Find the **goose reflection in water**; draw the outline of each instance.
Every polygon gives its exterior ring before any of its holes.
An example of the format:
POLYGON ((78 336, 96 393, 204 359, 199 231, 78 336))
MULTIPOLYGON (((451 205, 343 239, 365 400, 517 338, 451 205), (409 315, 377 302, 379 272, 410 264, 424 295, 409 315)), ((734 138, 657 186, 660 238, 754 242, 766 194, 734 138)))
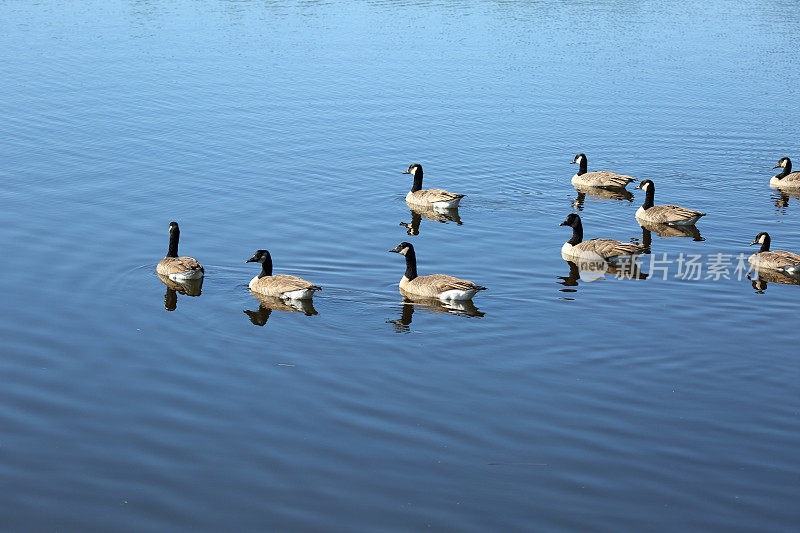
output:
POLYGON ((771 185, 771 188, 775 189, 771 196, 774 205, 777 209, 777 212, 784 215, 790 204, 790 200, 800 201, 800 191, 791 191, 779 189, 771 185))
POLYGON ((591 198, 597 200, 613 200, 632 203, 634 196, 630 191, 623 189, 616 190, 612 189, 605 189, 593 187, 576 187, 577 193, 576 199, 571 202, 572 207, 579 211, 583 211, 585 200, 587 195, 591 198))
POLYGON ((569 268, 569 273, 565 276, 556 276, 560 281, 556 282, 566 288, 558 289, 562 292, 577 292, 577 288, 581 282, 587 283, 600 280, 608 279, 608 277, 620 279, 639 279, 643 280, 648 279, 648 274, 642 272, 639 264, 635 261, 613 264, 598 258, 584 261, 574 262, 569 260, 565 260, 569 268))
POLYGON ((174 311, 177 307, 177 294, 181 294, 186 296, 195 297, 200 296, 202 290, 203 278, 190 279, 178 282, 162 275, 157 274, 160 280, 167 288, 164 299, 164 306, 167 311, 174 311))
POLYGON ((284 299, 276 297, 270 297, 261 295, 251 292, 251 293, 259 302, 259 310, 243 310, 243 313, 247 315, 252 323, 257 326, 264 326, 269 319, 272 312, 276 310, 287 312, 302 313, 308 316, 318 315, 311 299, 304 300, 284 299))
POLYGON ((407 234, 414 236, 418 235, 422 217, 432 221, 436 221, 442 223, 453 222, 459 225, 463 224, 459 215, 458 207, 446 209, 442 208, 427 207, 407 204, 411 212, 411 223, 401 222, 399 225, 407 228, 407 234))
POLYGON ((663 224, 643 223, 639 222, 642 229, 642 245, 650 250, 652 239, 651 233, 655 233, 659 237, 663 238, 684 237, 692 238, 693 241, 705 241, 700 232, 694 225, 686 226, 674 226, 663 224))
POLYGON ((747 279, 751 281, 752 287, 757 294, 762 294, 766 291, 769 284, 770 283, 789 285, 800 285, 800 277, 788 275, 783 273, 767 270, 759 270, 755 269, 747 274, 747 279))
POLYGON ((439 299, 413 297, 401 290, 400 291, 403 297, 403 302, 401 306, 401 315, 398 319, 392 320, 387 320, 386 322, 394 325, 396 332, 400 333, 405 332, 409 332, 413 314, 417 310, 427 313, 436 314, 446 313, 471 318, 480 318, 486 315, 478 309, 471 300, 441 302, 439 299))

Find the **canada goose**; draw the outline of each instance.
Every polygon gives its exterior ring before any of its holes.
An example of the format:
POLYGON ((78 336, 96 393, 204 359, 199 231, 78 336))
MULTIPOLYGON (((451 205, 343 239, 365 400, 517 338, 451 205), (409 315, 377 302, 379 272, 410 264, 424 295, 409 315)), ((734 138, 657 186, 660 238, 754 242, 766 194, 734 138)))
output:
POLYGON ((779 250, 770 251, 770 247, 771 239, 768 233, 761 231, 750 245, 762 244, 760 250, 748 258, 750 264, 755 268, 759 270, 772 270, 792 275, 800 274, 800 255, 791 252, 779 250))
POLYGON ((562 247, 562 255, 565 260, 571 260, 577 263, 599 260, 611 262, 630 259, 647 251, 646 249, 631 243, 624 243, 610 239, 594 239, 583 242, 583 232, 582 223, 578 214, 570 213, 560 225, 573 227, 573 235, 562 247))
POLYGON ((585 154, 579 152, 570 164, 579 164, 579 170, 572 178, 571 183, 576 187, 589 187, 605 189, 623 189, 631 182, 636 181, 636 179, 626 175, 622 175, 607 171, 599 171, 587 172, 587 158, 585 154))
POLYGON ((157 265, 156 269, 157 273, 176 281, 200 278, 204 275, 204 269, 194 258, 185 256, 181 257, 178 256, 178 249, 180 230, 177 222, 172 221, 169 226, 169 233, 170 237, 167 255, 157 265))
POLYGON ((300 300, 312 298, 314 291, 322 290, 322 288, 296 276, 288 275, 272 275, 272 262, 270 253, 266 250, 257 250, 253 256, 245 262, 256 262, 262 264, 262 271, 250 281, 249 286, 250 290, 261 295, 300 300))
POLYGON ((459 300, 469 300, 479 291, 488 289, 472 282, 442 274, 437 274, 422 276, 417 275, 416 257, 413 245, 407 242, 401 242, 396 248, 387 251, 404 255, 406 260, 406 271, 399 284, 401 292, 424 298, 437 298, 442 301, 459 300))
POLYGON ((772 169, 780 168, 784 169, 780 173, 772 177, 770 181, 770 185, 775 187, 800 188, 800 172, 791 172, 792 168, 790 157, 782 157, 772 169))
POLYGON ((421 164, 413 163, 409 167, 403 174, 411 174, 414 178, 412 187, 406 198, 406 202, 410 204, 425 205, 429 205, 438 208, 454 208, 458 206, 462 198, 467 195, 453 193, 440 189, 432 189, 422 190, 423 170, 421 164))
POLYGON ((638 221, 675 226, 688 226, 693 225, 702 217, 706 215, 705 213, 685 208, 675 205, 654 205, 655 186, 652 180, 646 179, 634 188, 644 190, 646 194, 645 201, 641 207, 636 211, 635 216, 638 221))

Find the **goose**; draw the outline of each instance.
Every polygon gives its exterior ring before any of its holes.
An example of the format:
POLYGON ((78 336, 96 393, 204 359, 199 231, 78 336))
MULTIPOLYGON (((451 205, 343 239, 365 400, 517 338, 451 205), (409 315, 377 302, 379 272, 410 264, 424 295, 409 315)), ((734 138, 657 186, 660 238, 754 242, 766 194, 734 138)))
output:
POLYGON ((414 178, 412 187, 406 197, 407 204, 426 205, 438 208, 443 208, 448 209, 457 207, 462 198, 467 195, 453 193, 440 189, 430 189, 422 190, 423 172, 422 166, 417 163, 413 163, 402 174, 411 174, 414 178))
POLYGON ((398 253, 406 257, 406 271, 399 284, 401 293, 426 298, 437 298, 444 302, 455 300, 469 300, 479 291, 488 289, 472 282, 460 279, 449 275, 441 274, 418 276, 415 253, 413 245, 407 242, 402 242, 393 249, 388 250, 388 252, 398 253))
POLYGON ((577 257, 582 262, 598 260, 612 262, 631 259, 638 255, 645 253, 646 249, 631 243, 624 243, 610 239, 594 239, 583 242, 583 231, 581 219, 577 214, 571 212, 559 226, 569 226, 573 228, 573 235, 562 247, 562 255, 565 260, 573 260, 577 257))
POLYGON ((780 168, 784 169, 780 173, 772 177, 770 181, 770 185, 775 187, 800 188, 800 172, 791 172, 792 168, 790 157, 782 157, 772 169, 780 168))
POLYGON ((585 154, 579 152, 570 164, 579 164, 579 170, 572 178, 571 183, 576 187, 608 189, 623 189, 631 182, 636 181, 636 179, 626 175, 622 175, 607 171, 599 171, 587 172, 587 158, 585 154))
POLYGON ((673 226, 689 226, 693 225, 702 217, 706 215, 705 213, 685 208, 675 205, 654 205, 655 186, 652 180, 646 179, 634 188, 644 190, 646 194, 645 201, 641 207, 636 211, 635 216, 638 221, 673 226))
POLYGON ((178 257, 178 249, 180 230, 177 222, 171 221, 169 227, 169 233, 170 237, 168 251, 165 257, 157 265, 156 270, 157 274, 165 276, 174 281, 178 281, 201 278, 204 274, 204 270, 197 260, 191 257, 182 256, 178 257))
POLYGON ((247 262, 255 262, 263 264, 261 272, 250 281, 249 286, 251 291, 260 295, 290 299, 302 300, 312 298, 315 291, 322 290, 322 288, 296 276, 288 275, 273 275, 271 255, 267 250, 257 250, 247 262))
POLYGON ((749 263, 755 268, 759 270, 771 270, 780 272, 791 275, 795 275, 800 274, 800 255, 791 252, 779 250, 770 251, 771 238, 767 232, 762 232, 755 236, 754 240, 750 245, 761 244, 760 250, 748 258, 749 263))

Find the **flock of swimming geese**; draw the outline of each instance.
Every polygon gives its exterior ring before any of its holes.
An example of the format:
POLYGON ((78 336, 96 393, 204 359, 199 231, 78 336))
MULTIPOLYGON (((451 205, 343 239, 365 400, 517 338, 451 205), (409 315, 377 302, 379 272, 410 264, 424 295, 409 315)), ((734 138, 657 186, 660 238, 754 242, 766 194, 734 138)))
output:
MULTIPOLYGON (((418 276, 414 247, 411 243, 402 242, 389 251, 403 255, 406 262, 406 270, 399 283, 400 292, 410 298, 437 299, 443 302, 470 301, 476 293, 487 288, 472 282, 443 274, 418 276)), ((572 227, 573 235, 562 247, 562 258, 575 263, 599 262, 613 266, 647 252, 647 247, 603 238, 583 240, 583 227, 579 215, 571 212, 560 225, 572 227)), ((249 283, 249 288, 255 295, 290 303, 310 300, 321 287, 296 276, 284 274, 274 274, 271 256, 267 250, 260 249, 247 262, 261 263, 261 271, 249 283)), ((693 226, 705 213, 674 205, 654 205, 655 186, 652 180, 646 179, 634 188, 645 190, 645 200, 634 216, 644 226, 693 226)), ((204 277, 204 268, 195 258, 178 255, 179 227, 175 221, 169 224, 169 246, 167 254, 156 266, 157 275, 169 286, 169 280, 179 284, 204 277)), ((800 255, 790 252, 770 249, 770 235, 761 231, 750 245, 761 244, 760 250, 748 259, 754 269, 790 276, 800 275, 800 255)), ((422 189, 423 173, 421 165, 414 163, 404 173, 413 175, 413 184, 405 199, 408 204, 426 209, 445 210, 456 208, 465 195, 453 193, 440 189, 422 189)), ((578 171, 572 178, 572 184, 579 190, 623 191, 636 178, 607 171, 588 171, 586 154, 579 153, 571 163, 579 165, 578 171)), ((782 168, 781 172, 771 178, 770 183, 773 187, 800 190, 800 172, 792 172, 791 160, 783 156, 773 168, 782 168)))

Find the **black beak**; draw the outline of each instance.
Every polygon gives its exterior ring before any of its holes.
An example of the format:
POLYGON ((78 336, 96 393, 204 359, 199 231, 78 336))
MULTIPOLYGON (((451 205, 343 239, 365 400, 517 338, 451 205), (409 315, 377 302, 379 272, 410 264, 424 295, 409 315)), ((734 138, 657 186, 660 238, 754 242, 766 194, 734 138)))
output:
POLYGON ((752 246, 758 244, 760 244, 756 241, 755 241, 749 244, 751 245, 748 246, 752 246))
POLYGON ((633 188, 635 189, 642 189, 642 185, 640 182, 638 185, 633 188))
POLYGON ((566 220, 564 221, 563 222, 558 225, 560 226, 567 226, 569 225, 567 221, 566 220))
POLYGON ((399 253, 399 250, 396 248, 395 249, 391 249, 387 251, 389 252, 399 253))
POLYGON ((402 174, 410 174, 410 171, 408 170, 404 171, 403 170, 402 174))
POLYGON ((571 162, 569 163, 571 164, 575 164, 578 162, 574 160, 571 162))
POLYGON ((258 259, 254 254, 254 256, 247 260, 246 259, 246 263, 253 262, 257 262, 258 260, 258 259))
POLYGON ((773 168, 772 166, 772 169, 780 168, 781 165, 780 164, 776 164, 773 168))

